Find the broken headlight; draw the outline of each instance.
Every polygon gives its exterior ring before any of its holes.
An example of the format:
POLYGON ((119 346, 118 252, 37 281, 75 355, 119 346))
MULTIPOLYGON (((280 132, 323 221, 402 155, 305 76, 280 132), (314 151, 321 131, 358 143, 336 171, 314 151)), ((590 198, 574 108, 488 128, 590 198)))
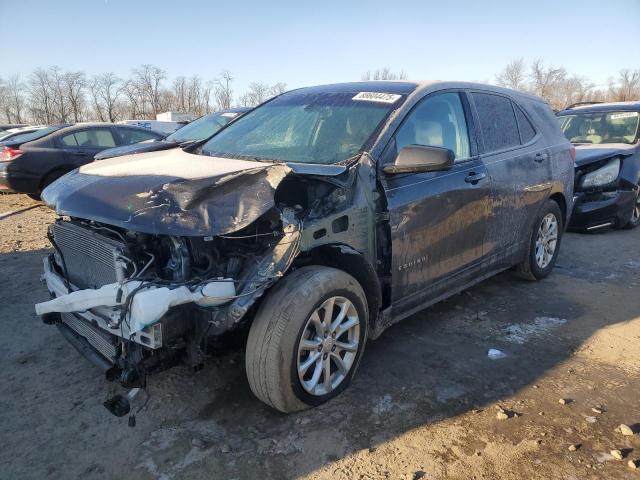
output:
POLYGON ((615 182, 618 176, 620 169, 620 158, 613 158, 608 163, 594 171, 584 175, 581 181, 581 186, 583 189, 606 186, 615 182))

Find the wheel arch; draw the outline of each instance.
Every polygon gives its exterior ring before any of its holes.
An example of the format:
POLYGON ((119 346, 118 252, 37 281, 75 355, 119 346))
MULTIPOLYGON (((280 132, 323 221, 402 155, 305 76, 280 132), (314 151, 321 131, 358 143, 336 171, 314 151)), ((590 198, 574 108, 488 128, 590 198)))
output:
POLYGON ((562 225, 566 230, 567 224, 567 220, 569 216, 568 207, 566 199, 562 192, 556 192, 550 195, 549 199, 556 202, 560 208, 562 215, 562 225))
POLYGON ((308 265, 317 265, 331 267, 341 270, 355 278, 361 286, 366 296, 369 313, 369 332, 374 331, 382 301, 381 285, 375 269, 362 253, 345 244, 324 244, 301 254, 295 261, 299 266, 308 265))
POLYGON ((41 192, 44 188, 47 178, 55 174, 60 174, 60 176, 64 175, 78 167, 70 165, 57 165, 42 175, 39 184, 39 188, 41 192))

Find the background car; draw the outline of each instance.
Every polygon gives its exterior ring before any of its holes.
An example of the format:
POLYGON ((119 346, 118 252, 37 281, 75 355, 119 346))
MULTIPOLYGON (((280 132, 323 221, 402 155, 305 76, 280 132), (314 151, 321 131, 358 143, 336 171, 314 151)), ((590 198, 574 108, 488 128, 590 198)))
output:
POLYGON ((38 126, 31 126, 14 128, 0 132, 0 145, 6 142, 11 141, 16 141, 25 138, 24 136, 33 132, 47 128, 47 125, 40 125, 38 126))
POLYGON ((202 116, 181 128, 160 141, 148 141, 136 144, 113 148, 102 151, 95 156, 95 160, 100 160, 129 154, 163 150, 174 147, 179 144, 207 139, 232 120, 251 109, 247 107, 237 107, 216 112, 202 116))
POLYGON ((0 132, 1 132, 16 128, 26 127, 29 125, 27 124, 0 124, 0 132))
POLYGON ((640 222, 640 102, 618 102, 614 103, 600 103, 572 106, 557 114, 564 134, 576 147, 575 178, 575 206, 569 227, 574 230, 591 231, 607 227, 622 228, 636 228, 640 222))
POLYGON ((103 123, 86 123, 71 125, 57 125, 41 129, 3 144, 0 153, 0 189, 29 194, 33 198, 38 199, 42 190, 59 177, 76 168, 92 161, 95 154, 102 150, 119 145, 127 145, 147 140, 164 138, 160 133, 136 127, 103 123))

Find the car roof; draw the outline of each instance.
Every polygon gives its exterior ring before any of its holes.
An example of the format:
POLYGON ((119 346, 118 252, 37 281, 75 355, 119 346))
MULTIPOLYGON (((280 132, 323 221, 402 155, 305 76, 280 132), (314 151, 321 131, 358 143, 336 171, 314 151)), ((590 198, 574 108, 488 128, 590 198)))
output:
POLYGON ((162 136, 162 133, 151 129, 140 127, 136 125, 122 124, 117 124, 106 122, 80 122, 73 124, 66 124, 60 129, 53 133, 63 133, 61 134, 69 133, 88 128, 111 127, 123 128, 127 129, 136 130, 154 133, 162 136))
POLYGON ((640 111, 640 101, 628 101, 626 102, 619 102, 597 103, 576 106, 568 108, 557 113, 557 115, 566 115, 578 113, 582 113, 610 111, 640 111))
POLYGON ((234 107, 226 109, 225 109, 214 112, 212 112, 213 114, 230 113, 243 113, 248 111, 252 109, 254 107, 234 107))
POLYGON ((544 100, 536 96, 526 93, 492 85, 469 82, 454 81, 424 80, 415 81, 405 80, 380 80, 376 81, 367 81, 331 84, 302 88, 291 92, 302 91, 313 93, 345 93, 368 92, 399 94, 409 95, 413 93, 418 94, 427 90, 442 89, 463 89, 484 90, 488 92, 500 93, 512 96, 522 97, 544 103, 544 100))

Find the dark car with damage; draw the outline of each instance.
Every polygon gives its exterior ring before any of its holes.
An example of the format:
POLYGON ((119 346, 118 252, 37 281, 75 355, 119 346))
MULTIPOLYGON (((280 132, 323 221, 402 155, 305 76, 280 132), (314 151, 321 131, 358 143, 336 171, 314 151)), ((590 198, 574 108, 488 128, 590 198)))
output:
POLYGON ((233 331, 247 331, 245 364, 249 385, 258 398, 280 411, 290 412, 321 404, 346 389, 356 370, 367 340, 376 339, 389 325, 512 266, 519 275, 532 281, 546 277, 552 271, 572 205, 573 163, 571 144, 564 138, 549 106, 537 97, 497 87, 455 82, 418 83, 402 81, 337 84, 293 90, 266 102, 224 128, 202 145, 109 159, 81 167, 46 189, 42 198, 61 216, 48 231, 56 252, 44 258, 44 278, 53 299, 35 306, 45 323, 55 324, 72 344, 107 372, 107 377, 133 390, 106 403, 112 413, 126 414, 131 393, 145 387, 148 375, 181 359, 198 369, 205 362, 207 349, 233 331))
POLYGON ((576 147, 575 180, 575 198, 573 215, 569 228, 582 231, 595 231, 607 227, 631 229, 637 227, 640 221, 640 101, 632 102, 598 103, 577 105, 566 109, 557 114, 562 129, 566 136, 576 147))
POLYGON ((95 155, 94 159, 99 160, 138 153, 166 150, 166 149, 175 148, 179 145, 185 145, 190 143, 204 140, 210 137, 227 124, 252 109, 248 107, 234 107, 204 115, 189 123, 162 139, 153 139, 130 145, 125 145, 104 150, 95 155))

